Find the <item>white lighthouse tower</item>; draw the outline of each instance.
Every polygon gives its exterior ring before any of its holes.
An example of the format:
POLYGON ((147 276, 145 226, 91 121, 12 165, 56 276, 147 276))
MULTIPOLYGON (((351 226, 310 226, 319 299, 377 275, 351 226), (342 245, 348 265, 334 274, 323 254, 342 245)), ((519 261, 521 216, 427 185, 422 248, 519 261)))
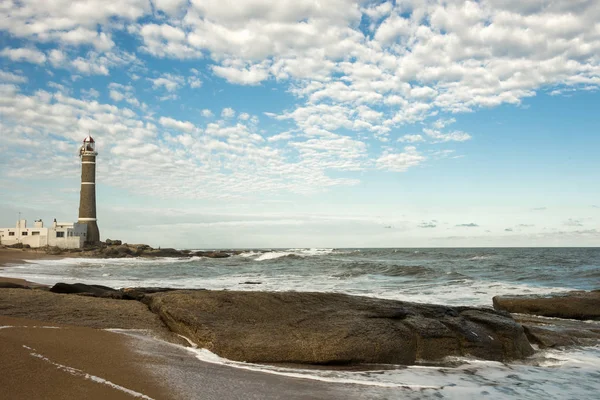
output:
POLYGON ((83 144, 80 149, 80 156, 82 164, 81 185, 80 198, 79 215, 78 222, 87 224, 87 228, 86 243, 91 244, 96 244, 100 242, 99 230, 96 217, 96 194, 95 183, 96 159, 97 153, 95 149, 95 141, 90 135, 84 139, 83 144))

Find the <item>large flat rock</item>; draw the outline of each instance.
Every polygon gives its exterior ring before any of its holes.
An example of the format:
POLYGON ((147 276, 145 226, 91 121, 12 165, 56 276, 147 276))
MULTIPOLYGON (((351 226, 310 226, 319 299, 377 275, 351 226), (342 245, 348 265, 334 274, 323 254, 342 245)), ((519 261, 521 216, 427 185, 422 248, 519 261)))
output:
POLYGON ((521 327, 509 314, 488 309, 420 304, 329 293, 205 291, 183 291, 148 294, 143 299, 154 312, 158 314, 171 330, 187 337, 199 345, 229 359, 249 362, 327 364, 375 363, 412 364, 421 360, 439 360, 447 356, 471 356, 489 360, 505 361, 522 358, 534 353, 521 327))
POLYGON ((49 323, 66 324, 101 329, 140 329, 149 331, 156 336, 169 341, 180 342, 164 323, 143 304, 139 302, 65 294, 58 294, 43 290, 0 289, 0 315, 8 317, 27 318, 49 323))
POLYGON ((585 291, 577 291, 547 296, 494 296, 493 303, 495 309, 514 313, 529 314, 550 317, 585 320, 600 320, 600 290, 587 292, 585 291))

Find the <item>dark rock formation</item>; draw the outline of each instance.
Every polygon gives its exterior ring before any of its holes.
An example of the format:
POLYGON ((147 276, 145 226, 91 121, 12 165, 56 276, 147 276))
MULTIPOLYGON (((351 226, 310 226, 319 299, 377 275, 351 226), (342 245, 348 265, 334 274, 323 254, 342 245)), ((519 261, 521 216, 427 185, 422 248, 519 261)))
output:
POLYGON ((521 327, 508 314, 487 309, 419 304, 329 293, 202 291, 180 291, 145 295, 143 301, 161 318, 172 331, 188 337, 199 345, 229 359, 252 362, 326 364, 379 363, 412 364, 420 360, 439 360, 447 356, 472 356, 484 359, 502 361, 521 358, 530 355, 533 351, 521 327))
POLYGON ((550 296, 494 296, 493 301, 494 309, 507 311, 513 313, 530 314, 551 317, 586 320, 600 320, 600 291, 593 291, 589 292, 581 291, 576 291, 563 294, 558 294, 550 296))
POLYGON ((56 247, 47 247, 44 249, 47 254, 56 255, 64 255, 94 258, 116 258, 139 257, 171 257, 184 258, 189 257, 226 258, 241 253, 241 251, 199 251, 193 252, 189 250, 179 250, 171 248, 160 248, 156 249, 144 244, 131 244, 123 243, 119 240, 113 240, 107 239, 105 243, 101 243, 100 245, 88 246, 83 249, 63 249, 56 247))
POLYGON ((531 344, 536 344, 541 348, 546 348, 565 347, 577 345, 582 346, 592 346, 600 344, 600 322, 594 323, 573 320, 549 318, 526 315, 515 315, 516 321, 522 325, 531 344))
POLYGON ((64 283, 58 283, 48 290, 51 292, 65 294, 74 294, 85 295, 95 297, 119 299, 123 298, 123 294, 122 292, 109 287, 98 285, 88 285, 81 283, 70 284, 64 283))
POLYGON ((16 283, 10 282, 0 282, 0 289, 16 288, 19 289, 31 289, 28 286, 16 283))

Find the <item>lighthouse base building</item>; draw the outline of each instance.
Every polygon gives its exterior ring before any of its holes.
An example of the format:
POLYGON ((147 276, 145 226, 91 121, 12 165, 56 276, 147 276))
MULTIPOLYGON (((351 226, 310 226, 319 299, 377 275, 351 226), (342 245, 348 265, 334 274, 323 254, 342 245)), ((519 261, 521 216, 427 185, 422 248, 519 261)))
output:
POLYGON ((51 227, 44 227, 43 220, 36 220, 33 227, 27 227, 27 220, 19 220, 14 228, 0 228, 0 244, 5 245, 13 245, 21 243, 33 247, 56 246, 62 248, 82 248, 87 240, 87 224, 79 223, 59 223, 54 221, 51 227))

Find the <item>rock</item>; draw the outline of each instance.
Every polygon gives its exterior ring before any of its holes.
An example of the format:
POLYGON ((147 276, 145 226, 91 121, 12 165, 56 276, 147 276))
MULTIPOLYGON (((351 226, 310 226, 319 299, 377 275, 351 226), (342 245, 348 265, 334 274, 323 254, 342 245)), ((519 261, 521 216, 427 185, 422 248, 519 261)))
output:
POLYGON ((147 249, 143 251, 142 256, 147 257, 184 257, 188 255, 173 248, 163 248, 161 249, 147 249))
POLYGON ((64 283, 58 283, 48 290, 53 293, 86 295, 88 296, 105 298, 120 299, 124 298, 122 292, 109 287, 98 285, 89 285, 81 283, 70 284, 64 283))
POLYGON ((106 239, 105 243, 106 243, 107 246, 118 246, 122 245, 122 241, 120 240, 116 240, 106 239))
POLYGON ((489 360, 505 361, 522 358, 533 353, 522 327, 513 320, 509 314, 487 309, 419 304, 330 293, 203 291, 180 290, 146 295, 143 300, 166 324, 172 331, 185 336, 200 346, 208 349, 223 357, 239 361, 269 363, 298 363, 332 365, 368 363, 412 364, 421 360, 439 360, 448 356, 471 356, 489 360))
POLYGON ((83 326, 100 329, 115 328, 148 330, 151 334, 163 339, 176 343, 183 344, 182 340, 167 329, 158 316, 152 313, 145 305, 140 302, 82 296, 62 295, 40 290, 5 289, 0 291, 0 315, 9 317, 24 318, 47 322, 83 326))
POLYGON ((258 285, 262 284, 262 282, 256 281, 244 281, 246 282, 241 282, 240 285, 244 284, 247 285, 258 285))
POLYGON ((226 258, 231 257, 232 254, 227 252, 219 251, 198 251, 193 254, 194 256, 212 258, 226 258))
POLYGON ((179 289, 168 288, 154 287, 137 287, 135 288, 124 288, 120 290, 123 299, 137 300, 141 300, 145 295, 149 294, 165 292, 179 290, 179 289))
POLYGON ((16 283, 10 282, 0 282, 0 289, 16 288, 21 289, 30 289, 30 287, 16 283))
POLYGON ((563 294, 557 294, 549 296, 494 296, 493 301, 494 309, 507 311, 513 313, 531 314, 550 317, 574 319, 585 320, 600 320, 600 292, 596 291, 587 292, 583 291, 576 291, 563 294))
POLYGON ((530 342, 537 345, 541 348, 550 348, 574 346, 592 346, 600 344, 600 322, 595 322, 550 318, 526 315, 518 315, 514 318, 523 325, 526 334, 530 342))

